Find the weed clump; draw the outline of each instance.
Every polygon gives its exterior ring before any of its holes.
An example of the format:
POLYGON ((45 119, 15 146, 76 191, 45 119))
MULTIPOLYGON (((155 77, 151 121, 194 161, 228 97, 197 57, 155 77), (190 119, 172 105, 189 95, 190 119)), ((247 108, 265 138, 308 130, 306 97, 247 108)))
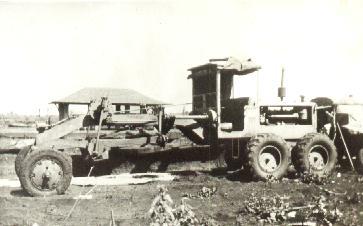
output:
POLYGON ((181 200, 179 205, 173 208, 173 201, 171 197, 167 192, 168 191, 166 187, 161 184, 158 188, 158 193, 152 202, 150 210, 149 209, 148 214, 151 220, 150 226, 219 226, 213 219, 208 219, 202 218, 202 220, 199 220, 193 210, 193 207, 187 203, 188 197, 183 197, 181 200))

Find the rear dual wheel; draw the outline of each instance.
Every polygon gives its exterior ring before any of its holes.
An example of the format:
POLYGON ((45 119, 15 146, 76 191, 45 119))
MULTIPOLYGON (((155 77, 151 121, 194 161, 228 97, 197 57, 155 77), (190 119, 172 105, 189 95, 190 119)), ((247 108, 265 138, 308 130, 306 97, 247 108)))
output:
POLYGON ((298 172, 305 173, 309 173, 320 177, 324 177, 330 175, 335 168, 337 161, 337 153, 336 148, 333 142, 329 137, 323 134, 316 133, 312 133, 304 136, 296 145, 293 150, 292 159, 295 168, 298 172))
POLYGON ((59 151, 51 150, 38 150, 32 152, 25 157, 21 165, 21 168, 19 174, 19 179, 22 186, 24 190, 32 196, 46 196, 58 194, 63 194, 68 188, 70 184, 72 177, 72 162, 71 157, 59 151))
POLYGON ((264 180, 273 179, 271 178, 279 179, 283 177, 287 172, 289 166, 290 158, 290 153, 289 148, 286 142, 280 137, 276 135, 266 133, 268 134, 258 134, 250 139, 247 145, 247 154, 244 166, 251 174, 254 179, 264 180))

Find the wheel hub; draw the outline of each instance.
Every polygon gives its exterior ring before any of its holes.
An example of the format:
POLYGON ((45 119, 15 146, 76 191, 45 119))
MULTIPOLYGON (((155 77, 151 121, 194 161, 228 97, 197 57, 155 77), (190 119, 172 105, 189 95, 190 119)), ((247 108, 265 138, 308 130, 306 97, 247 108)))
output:
POLYGON ((54 190, 57 186, 58 182, 59 183, 63 176, 63 171, 61 165, 56 161, 52 159, 42 159, 34 163, 30 174, 31 180, 31 181, 36 188, 43 190, 54 190))
POLYGON ((276 170, 279 166, 281 161, 281 157, 280 152, 276 147, 272 146, 266 146, 261 152, 259 156, 259 163, 262 169, 267 172, 270 173, 276 170))
POLYGON ((328 161, 328 153, 325 147, 324 147, 320 145, 315 145, 315 146, 311 148, 308 157, 310 166, 314 169, 319 170, 323 170, 326 165, 328 161))

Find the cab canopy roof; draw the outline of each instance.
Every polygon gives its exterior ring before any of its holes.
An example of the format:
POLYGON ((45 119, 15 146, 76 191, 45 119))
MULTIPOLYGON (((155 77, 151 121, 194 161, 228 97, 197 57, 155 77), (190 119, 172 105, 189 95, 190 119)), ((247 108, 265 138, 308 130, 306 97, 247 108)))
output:
POLYGON ((318 103, 316 104, 320 106, 343 105, 363 105, 363 101, 360 99, 358 99, 350 95, 350 96, 342 98, 338 99, 340 98, 322 97, 317 97, 311 100, 313 102, 318 103))
POLYGON ((197 76, 209 74, 213 71, 220 70, 223 74, 223 72, 227 72, 228 74, 241 75, 245 75, 256 71, 262 68, 258 65, 254 63, 251 59, 243 60, 241 61, 233 57, 227 57, 229 58, 215 59, 211 59, 210 58, 209 63, 191 68, 188 70, 192 72, 192 74, 188 76, 188 79, 197 76))
POLYGON ((60 104, 89 104, 91 100, 94 100, 103 97, 108 97, 109 101, 113 104, 119 104, 142 105, 162 105, 166 104, 166 103, 150 98, 136 91, 129 89, 102 88, 84 88, 66 97, 59 100, 54 101, 51 103, 60 104))

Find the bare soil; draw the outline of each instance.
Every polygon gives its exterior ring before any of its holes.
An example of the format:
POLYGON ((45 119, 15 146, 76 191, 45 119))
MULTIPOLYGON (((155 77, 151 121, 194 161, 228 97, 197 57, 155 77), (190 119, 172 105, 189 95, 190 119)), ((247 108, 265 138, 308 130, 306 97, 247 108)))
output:
MULTIPOLYGON (((360 175, 350 172, 334 173, 332 177, 325 181, 309 184, 291 176, 278 182, 252 182, 243 171, 229 172, 225 170, 200 172, 192 170, 193 171, 178 171, 178 178, 170 182, 157 182, 139 185, 83 187, 72 185, 67 191, 65 195, 61 195, 49 197, 30 197, 19 188, 12 188, 0 187, 0 225, 32 225, 36 223, 40 225, 110 225, 111 209, 113 212, 116 225, 150 225, 150 219, 147 213, 154 197, 158 194, 157 184, 165 184, 168 189, 168 193, 174 201, 174 206, 178 205, 182 197, 189 196, 187 203, 192 206, 197 218, 213 219, 219 225, 255 225, 262 224, 258 214, 246 210, 247 201, 254 197, 258 199, 267 200, 274 197, 287 197, 285 201, 291 207, 299 207, 315 203, 314 198, 322 196, 326 198, 325 204, 328 210, 338 208, 344 215, 333 225, 363 225, 363 196, 361 192, 363 188, 363 181, 360 175), (204 198, 197 196, 203 187, 211 188, 215 187, 218 191, 210 197, 204 198), (73 198, 81 194, 86 194, 90 189, 94 189, 88 194, 92 195, 92 199, 81 199, 77 201, 73 198), (67 217, 71 211, 71 215, 67 217)), ((3 169, 11 170, 11 158, 15 156, 8 155, 5 160, 0 162, 3 169)), ((287 225, 297 221, 287 219, 283 221, 272 222, 270 225, 287 225)), ((263 224, 269 225, 267 221, 263 224)))

